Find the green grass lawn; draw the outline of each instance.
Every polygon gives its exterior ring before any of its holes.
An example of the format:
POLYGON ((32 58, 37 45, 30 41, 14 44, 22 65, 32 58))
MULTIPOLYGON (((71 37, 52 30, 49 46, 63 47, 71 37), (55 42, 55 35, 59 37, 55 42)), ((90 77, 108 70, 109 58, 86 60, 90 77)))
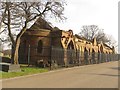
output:
POLYGON ((21 72, 0 72, 0 79, 4 78, 2 79, 6 78, 10 78, 14 77, 27 75, 39 73, 46 72, 48 72, 48 69, 44 68, 30 67, 21 67, 21 72))

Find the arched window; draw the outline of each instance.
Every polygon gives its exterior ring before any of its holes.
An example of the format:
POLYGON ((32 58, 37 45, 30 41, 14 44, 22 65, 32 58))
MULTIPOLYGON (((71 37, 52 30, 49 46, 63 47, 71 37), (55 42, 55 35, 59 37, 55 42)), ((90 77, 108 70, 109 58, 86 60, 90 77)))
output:
POLYGON ((23 44, 24 49, 26 49, 26 39, 25 41, 24 39, 23 44))
POLYGON ((43 53, 42 52, 43 45, 42 40, 39 40, 37 48, 37 52, 39 53, 43 53))

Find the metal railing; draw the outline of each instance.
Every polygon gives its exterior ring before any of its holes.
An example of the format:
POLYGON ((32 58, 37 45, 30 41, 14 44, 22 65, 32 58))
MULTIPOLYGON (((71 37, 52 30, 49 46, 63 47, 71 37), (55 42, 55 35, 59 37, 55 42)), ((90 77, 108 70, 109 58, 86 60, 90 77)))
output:
POLYGON ((115 61, 120 60, 120 55, 118 54, 114 54, 98 53, 94 53, 96 52, 91 53, 87 52, 83 52, 76 50, 73 49, 69 50, 70 49, 66 50, 61 48, 57 48, 53 47, 52 48, 48 47, 44 47, 40 50, 42 50, 42 53, 38 53, 37 51, 37 47, 26 47, 28 48, 21 47, 19 51, 19 62, 21 63, 32 64, 36 64, 37 62, 37 65, 39 60, 39 66, 45 67, 47 66, 53 68, 51 69, 62 67, 68 67, 73 66, 82 65, 97 64, 111 61, 115 61))

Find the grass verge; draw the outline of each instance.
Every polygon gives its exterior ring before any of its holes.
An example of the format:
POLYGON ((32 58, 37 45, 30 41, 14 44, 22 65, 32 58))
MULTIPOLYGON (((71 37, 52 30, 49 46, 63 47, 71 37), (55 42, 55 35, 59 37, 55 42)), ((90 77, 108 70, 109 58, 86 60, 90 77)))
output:
POLYGON ((20 76, 28 75, 40 73, 44 72, 48 72, 48 69, 44 68, 30 67, 21 67, 21 72, 0 72, 0 79, 9 78, 20 76))

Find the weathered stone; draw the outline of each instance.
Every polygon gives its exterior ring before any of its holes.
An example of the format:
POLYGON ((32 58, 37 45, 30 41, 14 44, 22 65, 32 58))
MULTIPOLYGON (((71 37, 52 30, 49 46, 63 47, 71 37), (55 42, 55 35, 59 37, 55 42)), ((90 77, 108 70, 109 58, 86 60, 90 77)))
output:
POLYGON ((11 64, 9 63, 0 63, 0 71, 9 72, 20 72, 20 70, 21 72, 20 65, 11 64))
POLYGON ((66 66, 69 64, 73 64, 77 62, 81 63, 82 64, 87 64, 98 63, 98 59, 100 63, 106 61, 107 57, 105 57, 105 54, 109 55, 110 54, 115 54, 114 47, 112 47, 112 48, 107 45, 102 43, 103 42, 99 43, 96 40, 96 38, 93 39, 93 41, 88 40, 83 37, 81 37, 77 35, 73 35, 73 31, 71 30, 65 31, 58 29, 60 30, 56 30, 52 29, 52 27, 45 22, 43 22, 43 18, 41 22, 40 19, 36 21, 34 25, 32 25, 32 27, 26 31, 24 35, 22 36, 21 41, 20 49, 19 54, 19 59, 20 63, 28 63, 28 60, 30 64, 34 64, 40 60, 43 60, 43 64, 45 65, 49 65, 52 60, 52 56, 54 56, 53 60, 57 58, 59 59, 57 62, 59 64, 65 65, 66 66), (59 50, 52 51, 52 48, 57 48, 63 50, 63 52, 59 52, 61 51, 59 50), (78 51, 80 52, 79 56, 80 55, 79 59, 77 59, 77 54, 76 56, 75 52, 78 51), (101 58, 98 57, 98 54, 95 53, 102 53, 101 58), (28 47, 30 44, 30 57, 28 54, 29 49, 28 47), (70 50, 73 51, 71 54, 69 54, 70 50), (61 61, 60 61, 59 57, 60 59, 61 57, 61 61), (38 43, 41 42, 41 44, 38 43), (27 58, 29 57, 30 59, 27 58))

